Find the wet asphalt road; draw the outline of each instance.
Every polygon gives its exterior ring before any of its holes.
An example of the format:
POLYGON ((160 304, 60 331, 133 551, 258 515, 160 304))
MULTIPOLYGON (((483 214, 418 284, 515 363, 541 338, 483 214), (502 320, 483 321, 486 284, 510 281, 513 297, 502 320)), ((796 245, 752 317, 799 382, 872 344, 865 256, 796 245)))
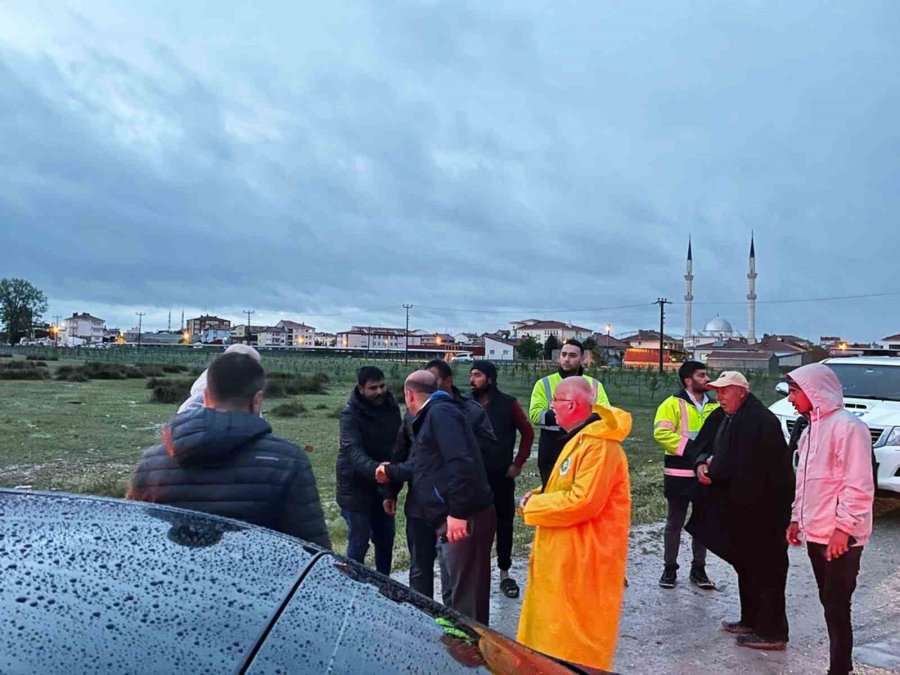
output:
MULTIPOLYGON (((719 588, 715 591, 702 591, 686 582, 690 562, 689 535, 683 536, 679 583, 674 590, 660 589, 657 583, 662 570, 662 524, 635 527, 632 532, 628 566, 629 587, 625 594, 615 666, 618 673, 686 674, 709 673, 814 674, 827 672, 828 640, 821 606, 806 549, 791 549, 787 600, 791 639, 786 652, 760 652, 737 647, 733 637, 719 630, 721 621, 739 618, 737 579, 730 566, 710 554, 707 571, 719 588)), ((900 673, 900 501, 878 503, 879 510, 886 511, 876 518, 874 534, 864 552, 853 608, 856 672, 869 674, 900 673)), ((502 596, 495 582, 491 603, 491 627, 515 638, 522 597, 512 600, 502 596)), ((512 572, 524 592, 527 560, 515 559, 512 572)), ((393 576, 405 582, 405 572, 393 576)), ((435 597, 440 597, 438 578, 435 597)))

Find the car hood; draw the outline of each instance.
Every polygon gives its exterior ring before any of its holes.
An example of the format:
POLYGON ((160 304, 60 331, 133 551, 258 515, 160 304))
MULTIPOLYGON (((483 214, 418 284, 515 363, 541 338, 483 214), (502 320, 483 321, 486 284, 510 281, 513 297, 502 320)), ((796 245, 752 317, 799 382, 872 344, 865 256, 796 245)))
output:
MULTIPOLYGON (((844 408, 857 416, 869 427, 884 428, 894 426, 900 426, 900 402, 894 401, 875 400, 846 397, 844 401, 844 408)), ((775 414, 783 417, 794 418, 798 416, 794 408, 786 397, 777 401, 768 408, 775 414)))

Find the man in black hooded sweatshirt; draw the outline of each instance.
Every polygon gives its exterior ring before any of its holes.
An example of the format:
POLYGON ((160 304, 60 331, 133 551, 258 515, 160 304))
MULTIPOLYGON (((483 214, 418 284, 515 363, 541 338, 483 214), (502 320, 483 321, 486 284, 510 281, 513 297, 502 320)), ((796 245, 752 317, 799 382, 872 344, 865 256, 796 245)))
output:
POLYGON ((128 488, 126 498, 168 505, 227 517, 267 527, 328 548, 330 544, 315 479, 309 460, 301 449, 273 435, 270 425, 260 417, 266 374, 258 361, 243 352, 219 355, 210 365, 205 399, 206 407, 175 416, 163 429, 163 442, 145 451, 128 488))

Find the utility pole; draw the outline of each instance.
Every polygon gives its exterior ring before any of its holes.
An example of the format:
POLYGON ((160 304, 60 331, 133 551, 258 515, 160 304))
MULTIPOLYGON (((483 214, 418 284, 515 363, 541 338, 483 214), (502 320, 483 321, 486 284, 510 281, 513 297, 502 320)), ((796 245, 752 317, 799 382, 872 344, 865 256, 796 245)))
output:
POLYGON ((607 357, 607 361, 606 365, 610 367, 610 357, 611 353, 610 348, 610 344, 611 324, 607 323, 606 326, 606 335, 607 339, 606 346, 607 357))
POLYGON ((142 317, 147 313, 143 312, 136 312, 136 314, 139 318, 138 335, 138 343, 137 347, 140 349, 142 342, 142 317))
POLYGON ((61 315, 54 315, 55 327, 53 332, 54 334, 54 346, 58 348, 58 337, 60 329, 60 321, 61 315))
POLYGON ((243 313, 247 315, 246 333, 245 338, 245 342, 248 346, 250 343, 250 331, 251 327, 250 320, 251 315, 256 312, 253 310, 244 310, 243 313))
POLYGON ((671 302, 664 298, 659 298, 654 304, 658 304, 660 309, 659 347, 659 372, 664 373, 663 362, 664 330, 664 319, 665 313, 664 306, 667 304, 671 304, 671 302))
POLYGON ((167 332, 171 333, 171 310, 169 310, 168 313, 168 317, 167 332))
POLYGON ((405 356, 404 361, 405 365, 408 365, 409 339, 409 312, 413 305, 411 304, 402 304, 406 311, 405 341, 405 356))

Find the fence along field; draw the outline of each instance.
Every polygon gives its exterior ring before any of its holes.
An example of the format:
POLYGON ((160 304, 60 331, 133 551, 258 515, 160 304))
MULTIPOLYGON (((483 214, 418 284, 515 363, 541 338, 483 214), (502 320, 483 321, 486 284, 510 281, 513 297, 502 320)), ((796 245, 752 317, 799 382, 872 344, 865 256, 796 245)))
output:
MULTIPOLYGON (((32 348, 0 349, 0 486, 53 490, 121 497, 142 449, 158 442, 161 429, 185 395, 192 381, 219 351, 165 348, 90 350, 32 348), (38 373, 19 379, 18 370, 38 373)), ((308 450, 317 479, 329 527, 337 550, 345 550, 346 528, 335 503, 335 463, 338 446, 338 415, 354 385, 357 368, 373 363, 383 369, 394 393, 402 399, 402 382, 407 374, 425 363, 393 361, 263 351, 263 361, 270 378, 270 390, 263 412, 277 434, 308 450)), ((624 446, 630 462, 634 523, 659 521, 666 515, 662 492, 662 453, 651 437, 656 405, 678 388, 675 374, 598 368, 588 371, 603 382, 613 404, 630 411, 635 419, 632 432, 624 446)), ((535 380, 556 370, 553 363, 498 364, 500 388, 518 397, 526 409, 535 380)), ((516 485, 519 495, 537 484, 536 449, 516 485)), ((773 377, 751 377, 752 390, 768 404, 775 398, 773 377)), ((397 567, 408 564, 404 541, 404 521, 399 508, 396 547, 397 567)), ((515 547, 524 554, 532 534, 517 518, 515 547)), ((464 392, 468 391, 469 362, 455 366, 456 384, 464 392)))

